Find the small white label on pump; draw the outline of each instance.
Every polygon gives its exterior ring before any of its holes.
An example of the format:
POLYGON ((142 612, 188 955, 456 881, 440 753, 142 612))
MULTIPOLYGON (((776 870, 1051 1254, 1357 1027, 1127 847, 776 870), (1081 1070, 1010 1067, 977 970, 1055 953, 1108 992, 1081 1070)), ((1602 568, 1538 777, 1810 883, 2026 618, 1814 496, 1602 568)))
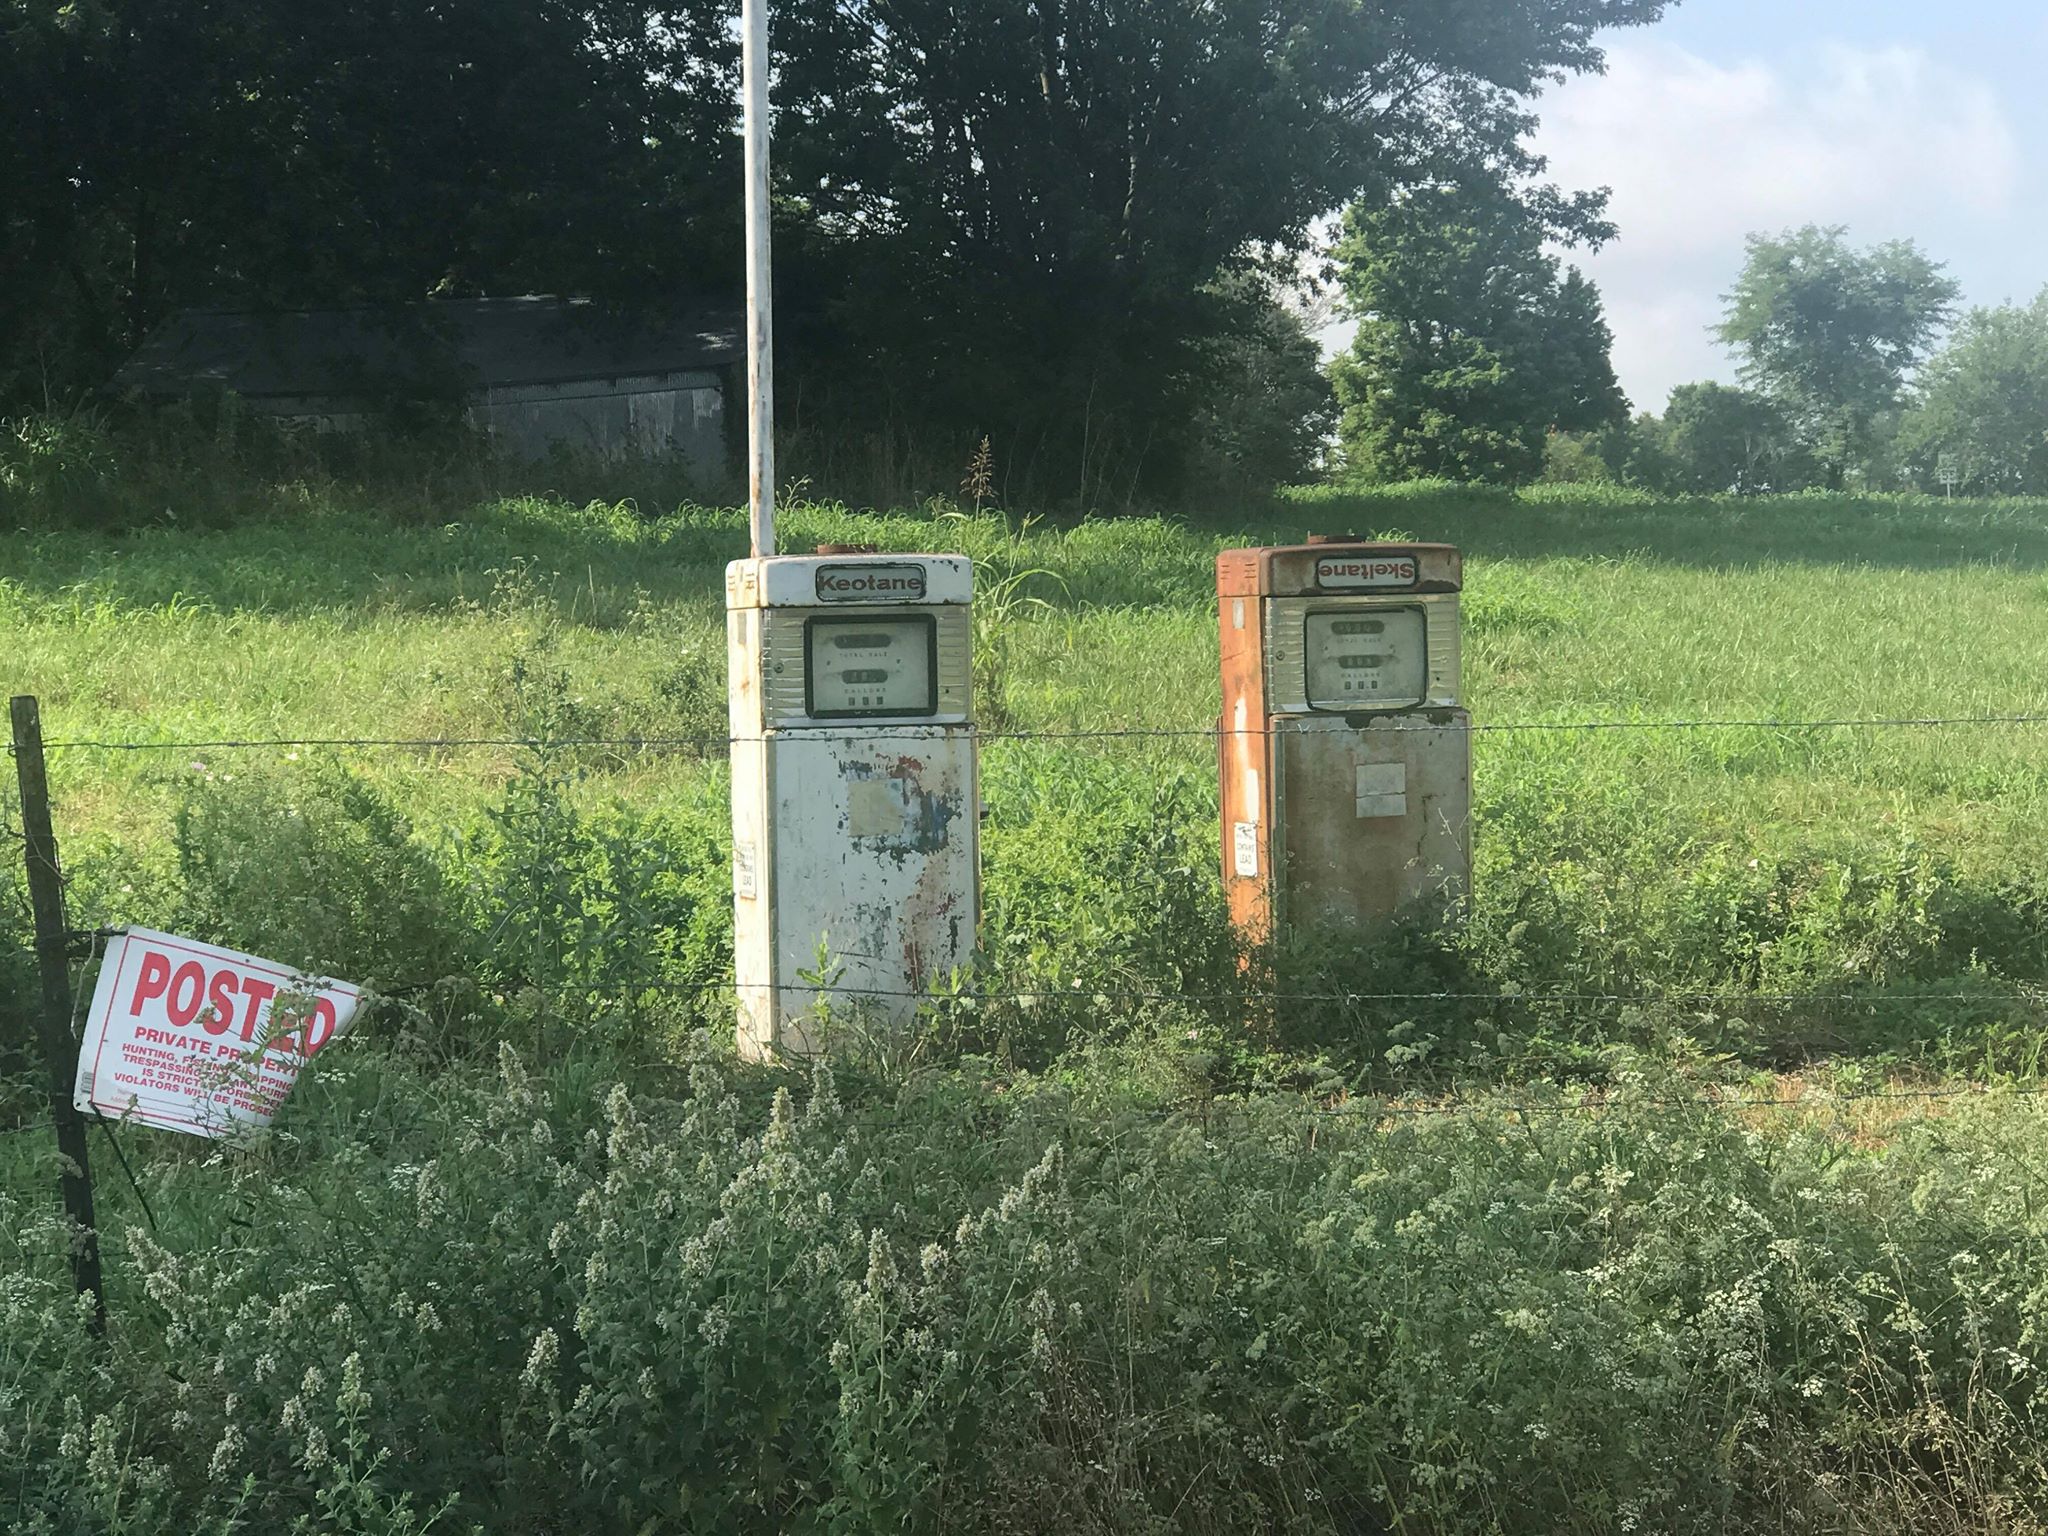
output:
POLYGON ((825 603, 895 603, 920 601, 927 595, 925 568, 915 564, 820 565, 815 574, 815 589, 818 600, 825 603))
POLYGON ((1416 585, 1419 575, 1417 559, 1411 555, 1396 556, 1328 556, 1317 559, 1316 578, 1318 586, 1327 589, 1407 588, 1416 585))
POLYGON ((1407 814, 1406 772, 1404 763, 1379 763, 1375 764, 1358 764, 1356 768, 1356 815, 1361 818, 1399 817, 1407 814))
POLYGON ((1256 878, 1259 872, 1258 859, 1257 829, 1255 824, 1241 821, 1233 823, 1233 849, 1235 874, 1241 878, 1256 878))

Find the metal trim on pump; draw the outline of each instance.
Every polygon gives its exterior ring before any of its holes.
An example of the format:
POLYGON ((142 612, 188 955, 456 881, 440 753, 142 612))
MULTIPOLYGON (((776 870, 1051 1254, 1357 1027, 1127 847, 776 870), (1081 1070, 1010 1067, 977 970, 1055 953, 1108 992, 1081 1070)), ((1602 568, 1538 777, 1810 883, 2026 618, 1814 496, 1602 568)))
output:
POLYGON ((1373 712, 1374 706, 1362 705, 1352 710, 1325 710, 1310 699, 1306 685, 1308 619, 1319 613, 1356 610, 1359 598, 1371 599, 1372 611, 1419 609, 1424 613, 1427 692, 1420 700, 1403 708, 1454 708, 1459 703, 1461 663, 1459 593, 1419 594, 1404 591, 1399 593, 1347 593, 1337 597, 1270 597, 1266 599, 1265 650, 1267 661, 1267 701, 1270 714, 1373 712))

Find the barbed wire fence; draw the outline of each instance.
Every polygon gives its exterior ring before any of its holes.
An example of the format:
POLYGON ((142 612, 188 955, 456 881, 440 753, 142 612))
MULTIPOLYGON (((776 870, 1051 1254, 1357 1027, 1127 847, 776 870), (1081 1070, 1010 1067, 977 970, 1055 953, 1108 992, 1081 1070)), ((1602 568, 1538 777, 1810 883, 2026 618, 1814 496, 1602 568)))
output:
MULTIPOLYGON (((779 983, 776 990, 833 998, 862 998, 942 1007, 1088 1005, 1102 1008, 1178 1004, 1209 1006, 1305 1006, 1365 1009, 1393 1006, 1462 1005, 1488 1009, 1617 1008, 1690 1010, 1819 1009, 1880 1010, 1931 1006, 2022 1007, 2048 1012, 2048 984, 2007 980, 2000 990, 1905 990, 1887 987, 1786 991, 1735 988, 1601 989, 1288 989, 1254 984, 1219 988, 1141 985, 1050 987, 982 987, 971 981, 952 989, 897 989, 818 983, 779 983)), ((624 753, 719 752, 746 738, 714 733, 679 734, 321 735, 316 734, 55 738, 42 744, 49 754, 120 756, 236 752, 408 751, 413 752, 522 751, 545 755, 574 750, 605 750, 624 753)), ((2019 729, 2048 726, 2048 712, 2017 711, 2004 713, 1832 717, 1622 718, 1445 723, 1443 729, 1482 735, 1749 732, 1805 733, 1860 730, 1920 731, 2019 729)), ((976 733, 980 742, 1077 744, 1143 741, 1216 742, 1226 737, 1280 735, 1272 728, 1211 725, 993 730, 976 733)), ((737 996, 735 979, 620 978, 617 988, 628 995, 664 994, 713 999, 737 996)), ((1980 1093, 1974 1086, 1832 1096, 1835 1103, 1890 1098, 1912 1103, 1980 1093)), ((1718 1091, 1672 1103, 1770 1109, 1769 1100, 1731 1100, 1718 1091)), ((1559 1113, 1559 1106, 1489 1101, 1488 1112, 1559 1113)), ((17 845, 23 836, 10 817, 0 813, 0 836, 17 845)), ((1410 1106, 1401 1113, 1469 1112, 1462 1106, 1410 1106)), ((864 739, 855 732, 824 729, 813 734, 844 740, 864 739)), ((422 983, 387 987, 387 1000, 424 987, 422 983)))
MULTIPOLYGON (((1816 1016, 1822 1010, 1872 1014, 1922 1008, 2017 1010, 2048 1031, 2048 980, 1988 978, 1982 990, 1872 985, 1805 989, 1552 987, 1284 987, 1244 972, 1224 986, 1088 980, 1064 987, 993 985, 971 973, 925 989, 849 985, 826 978, 774 985, 777 993, 807 995, 821 1011, 875 1000, 919 1011, 1178 1008, 1275 1017, 1283 1010, 1338 1009, 1350 1016, 1445 1008, 1496 1011, 1674 1010, 1694 1017, 1762 1010, 1816 1016)), ((2048 1082, 1947 1080, 1920 1084, 1893 1075, 1868 1088, 1757 1071, 1744 1082, 1697 1079, 1676 1071, 1677 1090, 1591 1083, 1461 1084, 1355 1093, 1348 1088, 1189 1096, 1171 1104, 1117 1106, 1114 1120, 1160 1126, 1297 1128, 1312 1146, 1315 1126, 1366 1128, 1464 1117, 1506 1126, 1581 1116, 1857 1117, 1871 1112, 1927 1114, 1970 1103, 2027 1103, 2048 1094, 2048 1082)), ((600 751, 627 758, 674 753, 708 759, 749 738, 714 733, 401 735, 283 734, 58 738, 40 743, 41 756, 188 757, 226 753, 409 753, 518 752, 549 759, 563 752, 600 751)), ((2019 731, 2048 725, 2048 711, 1813 718, 1576 719, 1487 722, 1452 718, 1440 727, 1484 739, 1538 734, 1604 736, 1742 731, 1794 736, 1856 731, 2019 731)), ((989 730, 976 733, 980 742, 1060 747, 1157 742, 1219 744, 1227 737, 1281 735, 1271 727, 1207 725, 989 730)), ((737 977, 695 978, 650 973, 561 986, 562 997, 606 989, 614 1002, 657 996, 686 998, 736 1017, 743 997, 737 977)), ((56 1160, 68 1210, 81 1181, 89 1203, 91 1182, 70 1104, 53 1097, 51 1112, 0 1125, 0 1148, 37 1147, 28 1137, 58 1135, 41 1150, 56 1160)), ((146 1222, 156 1220, 143 1186, 116 1136, 117 1122, 99 1122, 146 1222)), ((32 846, 16 816, 0 811, 0 838, 11 858, 33 860, 32 846)), ((389 984, 371 996, 399 1007, 434 983, 389 984)), ((853 1118, 874 1131, 908 1123, 885 1109, 853 1118)), ((86 972, 107 930, 66 936, 92 945, 74 958, 86 972)), ((104 1290, 95 1266, 77 1280, 104 1314, 104 1290)), ((97 1231, 88 1204, 79 1237, 97 1255, 97 1231)), ((74 1058, 79 1034, 75 1009, 67 1021, 74 1058)), ((826 729, 819 736, 853 741, 859 733, 826 729)), ((0 1065, 6 1062, 7 1032, 0 1030, 0 1065)))

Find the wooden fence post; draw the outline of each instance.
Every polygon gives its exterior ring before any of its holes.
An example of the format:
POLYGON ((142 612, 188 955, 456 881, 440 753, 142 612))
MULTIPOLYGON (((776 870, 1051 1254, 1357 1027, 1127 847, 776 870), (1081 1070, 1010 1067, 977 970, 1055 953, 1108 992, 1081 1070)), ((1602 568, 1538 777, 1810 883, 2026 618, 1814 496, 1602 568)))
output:
POLYGON ((91 1293, 94 1303, 93 1333, 105 1334, 106 1310, 85 1124, 73 1101, 78 1052, 72 1034, 72 991, 70 973, 70 936, 65 914, 58 851, 52 825, 38 701, 33 697, 14 697, 11 704, 13 740, 19 782, 27 876, 34 919, 40 986, 38 1021, 53 1123, 62 1165, 61 1188, 65 1210, 75 1228, 70 1260, 78 1294, 91 1293))

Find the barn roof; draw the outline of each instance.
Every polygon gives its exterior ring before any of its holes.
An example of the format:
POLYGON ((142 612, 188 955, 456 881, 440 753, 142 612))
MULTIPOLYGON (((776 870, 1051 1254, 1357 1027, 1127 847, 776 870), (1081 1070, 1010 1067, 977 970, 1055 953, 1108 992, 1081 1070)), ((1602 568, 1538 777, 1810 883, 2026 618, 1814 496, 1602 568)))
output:
POLYGON ((115 386, 154 396, 221 388, 247 398, 360 396, 397 391, 453 392, 658 375, 720 367, 742 356, 741 316, 736 309, 701 308, 656 320, 630 319, 583 299, 520 297, 320 309, 199 308, 177 312, 156 328, 115 376, 115 386))

